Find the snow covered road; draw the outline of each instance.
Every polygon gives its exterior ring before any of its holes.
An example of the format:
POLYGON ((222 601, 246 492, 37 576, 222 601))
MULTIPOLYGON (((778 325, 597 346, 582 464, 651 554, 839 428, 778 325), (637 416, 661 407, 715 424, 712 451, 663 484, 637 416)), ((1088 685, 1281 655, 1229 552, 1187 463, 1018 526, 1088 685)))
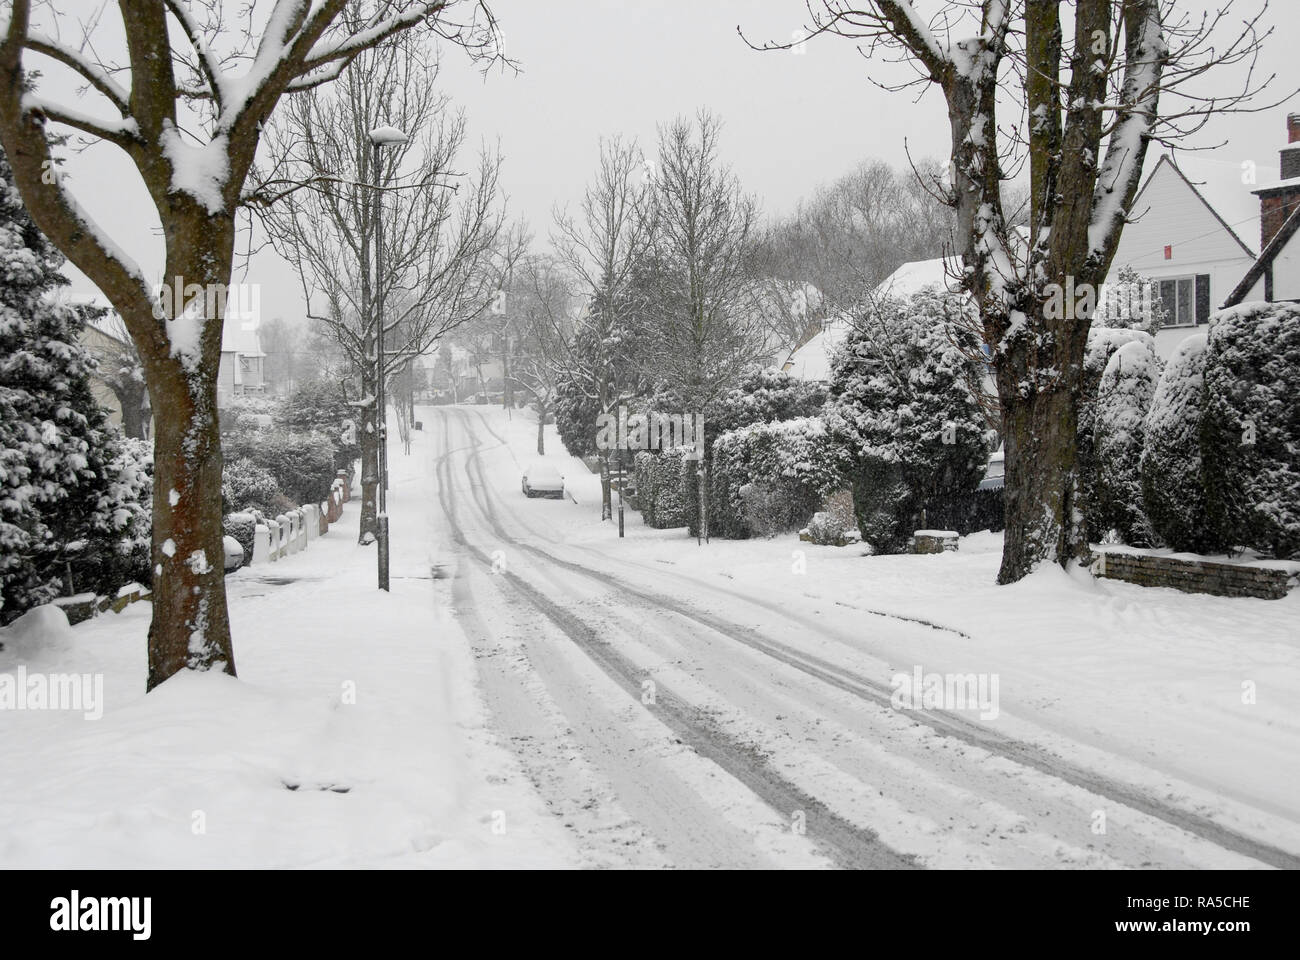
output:
MULTIPOLYGON (((1169 777, 1129 777, 1131 764, 1092 743, 1077 743, 1009 716, 991 724, 948 711, 893 709, 884 648, 926 644, 935 627, 863 612, 825 616, 823 602, 751 594, 623 541, 590 537, 591 505, 524 499, 517 487, 533 426, 506 422, 498 410, 430 407, 423 415, 434 440, 428 472, 442 511, 438 533, 454 545, 455 608, 473 648, 481 686, 497 732, 512 749, 545 803, 570 831, 583 862, 605 865, 931 867, 1124 867, 1299 866, 1296 821, 1169 777)), ((699 554, 701 549, 682 538, 675 549, 699 554)))

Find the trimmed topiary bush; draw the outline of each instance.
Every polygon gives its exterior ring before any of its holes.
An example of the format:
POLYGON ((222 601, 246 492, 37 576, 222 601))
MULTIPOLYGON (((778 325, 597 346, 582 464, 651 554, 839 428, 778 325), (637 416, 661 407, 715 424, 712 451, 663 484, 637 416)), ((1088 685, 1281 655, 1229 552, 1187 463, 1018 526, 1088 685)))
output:
POLYGON ((637 502, 646 524, 657 529, 671 529, 687 526, 687 513, 682 480, 684 462, 694 466, 695 461, 685 461, 683 448, 657 453, 641 452, 636 454, 634 461, 634 477, 637 493, 637 502))
POLYGON ((1300 558, 1300 401, 1300 304, 1255 302, 1222 311, 1211 319, 1205 370, 1205 407, 1201 427, 1201 444, 1208 524, 1221 542, 1248 546, 1274 558, 1300 558))
POLYGON ((1146 515, 1142 501, 1141 464, 1146 422, 1160 374, 1160 363, 1151 338, 1127 343, 1113 353, 1099 384, 1094 427, 1094 448, 1097 464, 1095 499, 1091 506, 1093 523, 1103 530, 1116 530, 1123 543, 1140 547, 1155 546, 1156 539, 1146 515))
POLYGON ((1154 395, 1145 426, 1144 443, 1140 466, 1143 504, 1155 534, 1174 550, 1208 554, 1225 552, 1229 545, 1218 538, 1208 524, 1201 450, 1201 433, 1205 402, 1204 377, 1208 346, 1206 334, 1195 334, 1184 340, 1177 348, 1162 374, 1154 395))

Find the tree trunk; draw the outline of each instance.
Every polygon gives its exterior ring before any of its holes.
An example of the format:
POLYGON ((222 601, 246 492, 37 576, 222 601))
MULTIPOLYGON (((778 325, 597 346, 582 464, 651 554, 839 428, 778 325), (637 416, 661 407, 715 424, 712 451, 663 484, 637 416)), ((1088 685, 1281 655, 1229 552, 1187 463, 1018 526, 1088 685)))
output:
POLYGON ((602 454, 600 458, 600 471, 602 494, 602 522, 613 518, 611 474, 608 454, 602 454))
POLYGON ((1038 329, 1047 329, 1042 341, 1054 347, 1047 356, 1038 356, 1025 341, 999 359, 999 390, 1006 461, 1004 490, 1006 521, 1002 562, 997 582, 1005 584, 1020 580, 1045 561, 1065 566, 1073 559, 1082 559, 1089 553, 1079 488, 1077 425, 1083 347, 1088 325, 1084 322, 1057 324, 1030 318, 1038 329), (1017 388, 1025 383, 1033 385, 1026 391, 1017 388), (1044 366, 1054 373, 1044 377, 1044 366))
POLYGON ((118 394, 118 400, 122 409, 122 430, 127 437, 135 439, 145 439, 144 420, 144 413, 146 393, 142 384, 139 390, 125 389, 118 394))
POLYGON ((365 545, 374 542, 377 537, 377 506, 380 458, 376 390, 376 385, 370 370, 362 372, 362 396, 371 399, 370 403, 361 409, 361 428, 359 434, 361 457, 361 502, 358 544, 365 545))
POLYGON ((547 414, 547 407, 539 401, 538 406, 537 452, 539 456, 545 456, 544 441, 544 430, 547 414))
MULTIPOLYGON (((149 691, 182 669, 220 669, 233 676, 235 671, 225 591, 221 491, 223 461, 217 415, 215 377, 205 375, 197 385, 187 378, 179 360, 170 359, 161 365, 173 367, 170 377, 154 378, 150 391, 168 415, 158 419, 154 446, 152 619, 148 637, 149 691)), ((215 325, 219 344, 220 323, 215 325)))
POLYGON ((709 523, 709 490, 711 479, 707 459, 702 459, 699 466, 697 487, 699 516, 699 539, 706 543, 710 541, 709 523))

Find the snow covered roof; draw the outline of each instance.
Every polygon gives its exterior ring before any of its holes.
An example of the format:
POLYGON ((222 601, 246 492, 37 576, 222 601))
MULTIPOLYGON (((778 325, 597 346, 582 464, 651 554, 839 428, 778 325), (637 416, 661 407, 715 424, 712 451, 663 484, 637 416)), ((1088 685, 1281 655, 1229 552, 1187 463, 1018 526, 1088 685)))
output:
POLYGON ((223 323, 222 340, 222 353, 228 353, 232 352, 243 356, 262 357, 266 355, 262 350, 259 337, 255 326, 241 322, 235 319, 228 319, 223 323))
POLYGON ((962 268, 960 257, 947 257, 906 263, 902 265, 875 288, 874 295, 878 297, 891 296, 902 298, 911 297, 927 286, 931 286, 952 291, 956 289, 962 268))
POLYGON ((840 316, 824 324, 823 329, 791 353, 781 369, 800 380, 811 382, 815 381, 828 382, 831 378, 831 364, 832 358, 849 331, 849 324, 846 317, 840 316))

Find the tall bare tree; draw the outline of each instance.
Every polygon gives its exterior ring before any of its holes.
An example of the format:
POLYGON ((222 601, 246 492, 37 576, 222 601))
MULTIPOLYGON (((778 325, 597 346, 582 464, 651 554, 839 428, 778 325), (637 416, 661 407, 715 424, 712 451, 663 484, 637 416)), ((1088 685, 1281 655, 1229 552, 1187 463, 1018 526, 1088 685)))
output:
MULTIPOLYGON (((882 161, 869 159, 831 183, 819 187, 790 214, 775 221, 764 230, 757 245, 758 269, 792 303, 791 293, 810 283, 819 294, 824 312, 850 311, 863 305, 875 287, 904 262, 941 257, 952 241, 953 216, 930 185, 941 177, 941 165, 929 159, 916 163, 914 171, 896 170, 882 161)), ((798 321, 797 312, 788 319, 798 321)))
POLYGON ((1076 439, 1078 392, 1090 316, 1084 310, 1055 320, 1046 308, 1053 290, 1099 288, 1109 271, 1124 225, 1130 218, 1149 144, 1170 144, 1203 127, 1211 115, 1240 108, 1258 92, 1252 69, 1241 86, 1225 90, 1194 83, 1227 64, 1253 65, 1262 38, 1258 29, 1266 4, 1236 27, 1228 28, 1229 4, 1201 19, 1179 11, 1176 0, 942 0, 929 18, 913 0, 807 0, 813 35, 832 34, 853 39, 868 56, 908 60, 917 70, 915 84, 937 87, 945 98, 951 130, 951 158, 944 192, 956 219, 956 243, 963 262, 962 283, 978 304, 984 339, 992 349, 1006 453, 1006 531, 999 583, 1018 581, 1044 561, 1065 565, 1088 552, 1079 481, 1076 439), (1027 243, 1017 235, 1001 189, 1008 170, 1027 159, 1031 175, 1027 243), (999 112, 1008 102, 1019 117, 999 112))
MULTIPOLYGON (((763 359, 768 344, 751 254, 757 207, 719 156, 720 119, 702 111, 693 122, 682 117, 661 129, 657 168, 654 180, 655 228, 650 249, 650 280, 653 296, 645 312, 655 348, 642 354, 649 376, 688 406, 682 413, 705 414, 734 386, 747 368, 763 359)), ((699 490, 700 537, 709 538, 708 499, 711 473, 707 456, 701 462, 699 490)))
MULTIPOLYGON (((633 338, 628 328, 632 315, 636 273, 643 265, 653 233, 653 197, 651 169, 636 142, 614 138, 600 143, 598 168, 594 181, 587 187, 576 216, 556 210, 553 243, 558 255, 576 279, 589 307, 580 321, 586 328, 576 333, 568 360, 569 380, 593 401, 598 414, 610 414, 640 391, 641 378, 633 374, 630 349, 633 338)), ((602 521, 613 517, 609 450, 600 450, 602 493, 602 521)))
POLYGON ((485 2, 377 0, 356 6, 345 0, 278 0, 270 6, 247 4, 232 16, 215 0, 118 0, 125 54, 122 63, 99 54, 116 43, 101 3, 76 22, 55 5, 11 0, 0 46, 0 137, 25 203, 41 230, 97 285, 121 315, 141 356, 157 416, 153 515, 154 613, 149 634, 149 689, 183 669, 235 671, 222 567, 221 487, 222 467, 216 400, 224 306, 234 255, 237 212, 249 198, 246 183, 264 129, 282 96, 319 87, 337 78, 363 51, 403 31, 423 26, 480 56, 494 56, 495 26, 485 2), (86 212, 54 164, 53 128, 68 129, 119 148, 134 162, 160 221, 166 250, 162 277, 183 295, 160 299, 147 273, 86 212), (70 70, 96 97, 93 107, 56 102, 43 94, 33 72, 52 68, 70 70))
POLYGON ((515 318, 516 338, 512 378, 531 398, 538 414, 537 453, 545 456, 544 427, 554 411, 560 377, 574 355, 578 321, 573 283, 554 258, 534 255, 522 259, 516 267, 515 280, 510 289, 511 311, 515 318))
POLYGON ((362 544, 375 540, 383 412, 377 408, 378 386, 449 331, 488 313, 494 288, 492 253, 502 222, 497 193, 498 159, 483 154, 476 177, 459 175, 454 166, 465 139, 464 115, 451 112, 436 83, 438 68, 419 36, 403 33, 359 54, 351 71, 329 88, 304 92, 276 118, 267 137, 270 162, 260 171, 262 191, 287 183, 279 200, 261 219, 278 252, 298 269, 310 317, 324 326, 350 360, 360 384, 362 502, 359 537, 362 544), (408 134, 408 142, 375 150, 368 132, 391 125, 408 134), (378 369, 379 305, 384 305, 383 370, 378 369), (377 228, 382 231, 383 275, 376 274, 377 228), (375 204, 382 204, 382 224, 377 224, 375 204))

